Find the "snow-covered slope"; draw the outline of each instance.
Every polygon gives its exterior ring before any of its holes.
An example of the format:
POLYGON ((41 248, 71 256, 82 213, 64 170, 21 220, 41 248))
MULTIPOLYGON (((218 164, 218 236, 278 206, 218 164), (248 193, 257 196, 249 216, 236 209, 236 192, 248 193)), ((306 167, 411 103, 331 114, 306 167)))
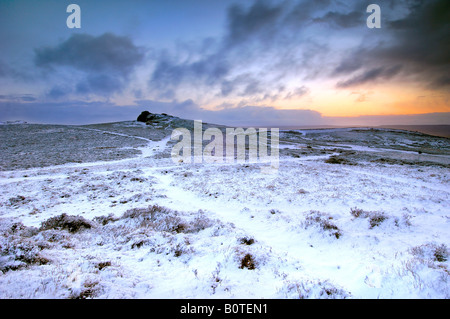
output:
POLYGON ((197 164, 173 163, 169 155, 174 142, 170 141, 171 125, 153 127, 134 122, 125 122, 81 127, 16 125, 3 130, 2 139, 10 142, 2 156, 3 169, 0 173, 0 298, 449 298, 450 193, 449 140, 388 130, 332 130, 308 132, 288 131, 281 133, 279 170, 267 175, 261 168, 265 163, 197 164), (75 146, 68 153, 61 152, 61 165, 54 164, 58 159, 48 141, 58 150, 60 136, 65 144, 75 140, 77 148, 85 142, 86 148, 78 151, 86 155, 73 162, 75 146), (28 140, 27 130, 43 132, 22 155, 15 154, 21 138, 28 140), (16 162, 13 166, 5 154, 9 154, 16 162), (43 164, 47 156, 53 160, 47 165, 43 164), (21 158, 27 165, 21 166, 21 158))

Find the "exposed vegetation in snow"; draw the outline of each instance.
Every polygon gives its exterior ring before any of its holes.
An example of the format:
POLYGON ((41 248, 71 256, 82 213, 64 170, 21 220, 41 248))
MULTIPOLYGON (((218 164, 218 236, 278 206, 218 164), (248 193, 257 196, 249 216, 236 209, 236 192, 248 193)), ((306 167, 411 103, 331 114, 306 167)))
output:
POLYGON ((171 128, 192 126, 191 122, 170 117, 165 121, 152 125, 130 122, 82 126, 20 125, 1 125, 2 145, 0 183, 0 298, 449 298, 450 192, 450 143, 448 139, 401 131, 360 129, 337 129, 302 131, 282 131, 280 135, 280 165, 277 172, 270 174, 261 170, 262 163, 189 164, 171 162, 170 151, 174 143, 170 138, 171 128))

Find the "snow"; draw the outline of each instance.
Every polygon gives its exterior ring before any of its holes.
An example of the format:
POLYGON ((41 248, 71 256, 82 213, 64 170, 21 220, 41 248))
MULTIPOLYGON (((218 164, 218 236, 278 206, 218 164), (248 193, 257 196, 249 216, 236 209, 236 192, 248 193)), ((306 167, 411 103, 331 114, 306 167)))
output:
POLYGON ((13 121, 0 121, 0 125, 14 125, 27 124, 27 122, 25 121, 20 120, 17 120, 13 121))
MULTIPOLYGON (((271 174, 261 174, 262 163, 244 164, 199 164, 173 163, 170 157, 157 155, 170 153, 170 136, 157 141, 116 131, 103 132, 144 140, 148 143, 137 157, 87 163, 74 163, 22 170, 0 171, 1 192, 0 197, 1 253, 0 298, 293 298, 450 298, 448 249, 450 242, 449 167, 434 165, 425 166, 366 163, 353 166, 327 164, 323 160, 337 153, 299 157, 281 156, 279 170, 271 174), (82 217, 93 222, 95 227, 71 233, 66 230, 38 230, 42 222, 64 213, 82 217), (124 217, 125 212, 135 209, 149 210, 154 205, 165 208, 149 225, 136 218, 124 217), (376 226, 371 227, 370 219, 376 213, 387 217, 376 226), (94 218, 108 215, 114 220, 104 225, 94 218), (351 209, 356 207, 366 212, 357 218, 351 214, 351 209), (254 267, 243 266, 242 260, 249 254, 254 267), (32 262, 17 257, 21 253, 30 255, 32 262), (184 229, 174 231, 173 225, 186 225, 184 229), (255 240, 249 246, 243 238, 255 240), (36 262, 36 256, 49 262, 36 262), (439 250, 444 258, 436 257, 439 250), (337 228, 341 236, 334 236, 337 228)), ((301 149, 304 143, 291 143, 280 143, 280 148, 301 149)), ((373 152, 372 148, 345 143, 354 151, 373 152)))

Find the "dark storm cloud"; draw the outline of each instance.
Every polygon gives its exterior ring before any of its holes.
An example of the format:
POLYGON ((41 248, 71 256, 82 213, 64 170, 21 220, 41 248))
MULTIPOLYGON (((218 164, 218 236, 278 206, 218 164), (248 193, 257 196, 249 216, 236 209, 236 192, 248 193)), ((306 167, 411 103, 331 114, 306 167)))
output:
MULTIPOLYGON (((118 36, 110 33, 106 33, 97 37, 86 34, 75 34, 65 41, 53 47, 47 47, 35 49, 35 64, 40 67, 52 70, 62 67, 68 67, 83 72, 85 75, 83 79, 76 84, 76 93, 93 93, 103 95, 109 94, 120 91, 126 84, 125 82, 131 73, 144 59, 144 53, 142 49, 134 45, 128 37, 118 36)), ((61 90, 57 91, 52 90, 49 94, 55 96, 64 95, 61 90)))
POLYGON ((362 45, 347 55, 333 71, 332 75, 351 75, 350 79, 338 82, 337 87, 344 88, 377 80, 381 78, 389 79, 389 68, 393 65, 402 65, 402 75, 407 76, 413 76, 424 85, 433 88, 438 88, 450 85, 448 74, 450 74, 450 29, 450 2, 446 0, 429 0, 427 1, 410 1, 396 2, 396 5, 407 9, 408 13, 402 18, 386 19, 381 30, 380 39, 378 46, 369 48, 362 45), (354 71, 363 72, 359 75, 353 75, 354 71))
POLYGON ((152 74, 150 81, 150 85, 164 93, 178 87, 181 83, 195 81, 200 82, 208 86, 216 84, 228 74, 230 68, 227 62, 218 53, 203 58, 201 60, 189 63, 177 63, 168 58, 166 54, 162 54, 157 61, 156 66, 152 74))
POLYGON ((358 70, 363 67, 363 61, 362 63, 360 56, 359 58, 359 53, 355 54, 350 54, 350 57, 347 58, 342 60, 338 66, 333 70, 332 75, 337 76, 350 74, 355 71, 358 70))
MULTIPOLYGON (((305 12, 309 13, 317 9, 320 4, 325 4, 330 1, 300 2, 285 1, 273 4, 268 1, 257 0, 249 6, 245 6, 241 3, 230 6, 227 12, 226 28, 223 37, 208 48, 208 54, 201 54, 205 49, 205 41, 197 48, 191 46, 186 55, 195 56, 195 60, 172 58, 168 52, 163 52, 156 58, 154 70, 150 77, 149 86, 153 93, 157 93, 158 97, 175 97, 178 89, 187 86, 202 87, 209 91, 215 89, 218 95, 222 97, 246 97, 260 100, 265 96, 274 96, 281 82, 286 81, 286 76, 299 76, 294 70, 302 68, 314 57, 320 54, 323 48, 318 46, 311 40, 301 42, 301 26, 312 21, 305 12), (247 71, 253 66, 257 67, 251 71, 247 71), (276 82, 271 78, 277 78, 276 82)), ((291 97, 296 93, 291 92, 291 97)))
POLYGON ((450 85, 450 75, 446 74, 445 76, 445 74, 435 78, 430 84, 431 87, 437 87, 435 88, 445 87, 449 87, 450 85))
POLYGON ((332 11, 328 12, 323 16, 313 19, 314 22, 326 23, 332 25, 333 27, 350 28, 355 27, 359 27, 365 23, 365 16, 362 14, 363 10, 358 10, 356 11, 352 11, 348 13, 344 13, 332 11))
POLYGON ((346 88, 364 84, 381 80, 385 81, 390 79, 399 73, 402 67, 399 65, 387 68, 383 67, 375 68, 364 71, 363 73, 353 77, 350 79, 342 82, 338 82, 337 87, 340 88, 346 88))
POLYGON ((413 72, 413 68, 419 69, 419 72, 430 78, 430 84, 449 85, 448 81, 441 81, 450 74, 450 2, 447 0, 440 0, 432 1, 414 1, 410 7, 411 12, 407 17, 389 22, 388 27, 391 28, 398 41, 397 44, 389 48, 380 50, 380 54, 388 59, 402 60, 409 63, 413 72))
POLYGON ((93 71, 96 72, 111 71, 123 75, 127 75, 143 60, 144 55, 141 49, 135 46, 128 37, 118 36, 110 33, 106 33, 97 37, 86 34, 75 34, 65 41, 54 47, 39 48, 35 50, 36 56, 35 62, 37 66, 56 66, 61 65, 73 67, 77 69, 89 72, 93 71))
POLYGON ((450 2, 446 0, 430 1, 417 3, 411 7, 411 13, 403 19, 396 20, 389 22, 388 26, 397 38, 398 43, 385 53, 386 55, 391 54, 393 57, 402 58, 407 61, 418 62, 426 66, 448 66, 450 62, 450 2))
POLYGON ((232 46, 240 43, 246 40, 252 39, 255 35, 267 37, 268 33, 272 32, 273 26, 277 25, 279 19, 282 13, 282 5, 276 6, 272 6, 262 1, 256 1, 247 11, 241 6, 236 4, 231 6, 228 10, 228 27, 227 44, 232 46))

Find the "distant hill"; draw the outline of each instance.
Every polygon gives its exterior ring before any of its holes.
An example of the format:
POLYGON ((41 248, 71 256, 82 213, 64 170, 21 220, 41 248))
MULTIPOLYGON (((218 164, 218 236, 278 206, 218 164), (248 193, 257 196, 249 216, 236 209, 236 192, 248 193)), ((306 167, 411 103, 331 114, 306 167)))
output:
POLYGON ((378 126, 384 128, 398 129, 410 131, 414 131, 423 133, 435 136, 445 137, 450 138, 450 125, 387 125, 383 126, 378 126))

